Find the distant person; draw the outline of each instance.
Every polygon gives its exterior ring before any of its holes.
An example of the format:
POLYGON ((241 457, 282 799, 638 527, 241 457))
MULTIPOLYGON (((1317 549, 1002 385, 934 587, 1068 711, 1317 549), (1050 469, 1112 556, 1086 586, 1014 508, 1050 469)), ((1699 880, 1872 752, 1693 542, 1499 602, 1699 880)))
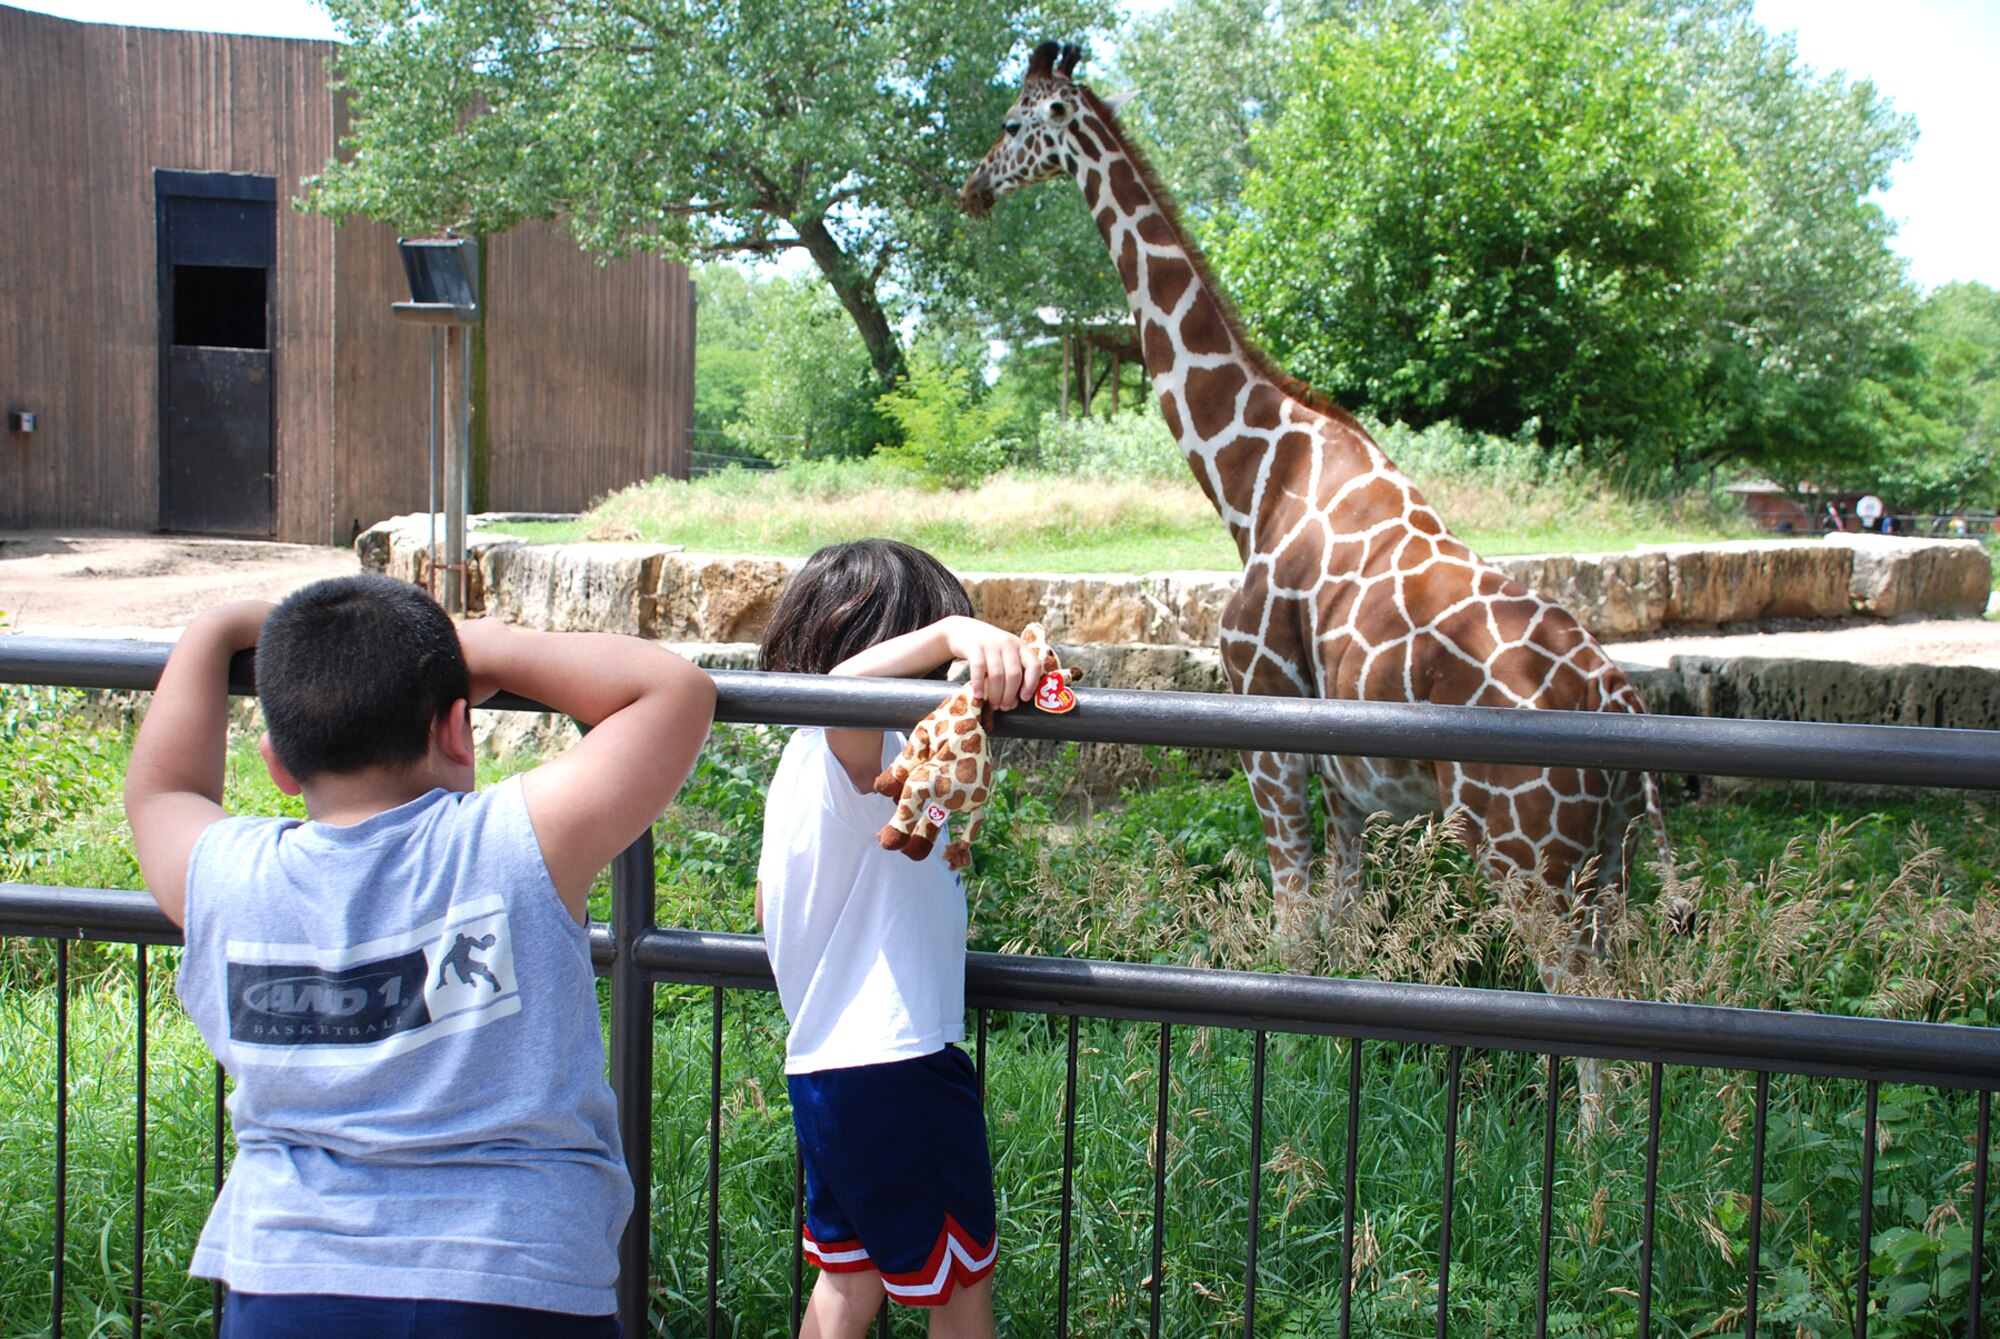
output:
MULTIPOLYGON (((807 1182, 804 1253, 821 1270, 799 1331, 803 1339, 861 1339, 886 1296, 928 1309, 931 1336, 986 1339, 994 1334, 991 1273, 997 1253, 996 1214, 982 1100, 975 1068, 963 1052, 967 913, 961 879, 943 860, 947 836, 920 862, 881 847, 876 835, 897 810, 873 785, 903 748, 903 736, 868 729, 800 728, 788 742, 768 794, 756 909, 788 1022, 786 1073, 807 1182)), ((1003 711, 1032 697, 1040 662, 1019 637, 976 620, 960 583, 928 553, 886 539, 823 547, 791 578, 771 618, 760 658, 765 670, 857 676, 938 677, 955 657, 968 662, 972 689, 1003 711)))
POLYGON ((1864 532, 1887 532, 1889 527, 1886 521, 1884 503, 1879 497, 1871 493, 1862 495, 1854 504, 1854 511, 1864 532))
POLYGON ((227 1283, 221 1339, 342 1339, 346 1336, 616 1336, 617 1245, 633 1200, 609 1092, 586 922, 586 897, 599 870, 652 823, 688 775, 709 728, 715 691, 705 673, 657 645, 623 636, 513 631, 491 618, 458 627, 419 589, 381 576, 315 582, 282 602, 225 604, 196 618, 173 649, 131 753, 125 803, 146 885, 187 941, 176 992, 235 1086, 229 1102, 238 1151, 195 1250, 190 1273, 227 1283), (476 790, 469 708, 503 689, 540 702, 593 727, 562 756, 485 790, 476 790), (230 655, 255 646, 265 762, 282 791, 303 795, 308 819, 231 817, 222 809, 230 655))
POLYGON ((1824 512, 1829 532, 1844 532, 1846 527, 1837 503, 1829 501, 1825 504, 1824 512))

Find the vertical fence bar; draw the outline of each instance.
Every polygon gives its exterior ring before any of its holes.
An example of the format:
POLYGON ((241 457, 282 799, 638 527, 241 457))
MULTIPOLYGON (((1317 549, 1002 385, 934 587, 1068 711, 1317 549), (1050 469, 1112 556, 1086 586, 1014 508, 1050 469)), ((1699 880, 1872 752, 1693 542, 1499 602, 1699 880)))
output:
POLYGON ((803 1241, 805 1183, 802 1152, 795 1143, 795 1155, 792 1215, 792 1238, 789 1275, 790 1289, 789 1334, 797 1335, 801 1327, 803 1303, 803 1241))
POLYGON ((1640 1285, 1637 1339, 1651 1339, 1651 1312, 1662 1100, 1662 1063, 1655 1060, 1650 1066, 1646 1160, 1640 1264, 1641 1278, 1640 1285))
POLYGON ((1149 1339, 1160 1339, 1163 1295, 1165 1194, 1167 1172, 1170 1075, 1172 1036, 1171 1025, 1163 1022, 1159 1026, 1157 1106, 1156 1110, 1152 1256, 1152 1291, 1149 1321, 1149 1339))
POLYGON ((56 1082, 53 1253, 54 1258, 51 1304, 51 1336, 60 1336, 63 1332, 66 1248, 68 1045, 69 1034, 68 941, 59 938, 56 942, 56 970, 57 990, 56 1013, 56 1082))
POLYGON ((876 1319, 876 1339, 890 1339, 891 1315, 890 1304, 886 1294, 880 1305, 876 1319))
POLYGON ((1068 1018, 1067 1041, 1067 1073, 1063 1103, 1063 1154, 1059 1236, 1057 1339, 1066 1339, 1068 1328, 1070 1266, 1073 1235, 1074 1159, 1077 1105, 1079 1031, 1078 1016, 1072 1013, 1068 1018))
POLYGON ((1756 1339, 1761 1251, 1761 1232, 1764 1166, 1768 1110, 1768 1073, 1759 1070, 1755 1082, 1755 1105, 1750 1200, 1749 1236, 1747 1258, 1746 1302, 1744 1315, 1746 1339, 1756 1339))
POLYGON ((652 1033, 653 985, 633 959, 633 945, 651 926, 654 916, 654 839, 650 828, 615 858, 611 866, 611 934, 614 949, 610 970, 610 1078, 616 1101, 617 1123, 634 1194, 633 1210, 619 1244, 618 1313, 624 1334, 636 1337, 647 1333, 650 1267, 653 1047, 652 1033))
POLYGON ((720 1254, 719 1203, 722 1126, 722 1073, 724 1006, 724 989, 717 986, 712 988, 711 1071, 707 1181, 708 1201, 705 1332, 709 1339, 714 1339, 718 1332, 719 1258, 720 1254))
POLYGON ((1868 1327, 1869 1279, 1872 1232, 1872 1209, 1877 1136, 1879 1081, 1871 1080, 1866 1082, 1859 1216, 1859 1234, 1854 1329, 1855 1339, 1866 1339, 1868 1327))
POLYGON ((1985 1251, 1984 1232, 1987 1209, 1987 1174, 1990 1144, 1990 1092, 1982 1090, 1977 1095, 1970 1269, 1968 1339, 1981 1339, 1981 1293, 1985 1251))
MULTIPOLYGON (((224 1178, 226 1135, 225 1101, 226 1089, 226 1074, 220 1063, 214 1065, 213 1111, 212 1200, 220 1194, 224 1178)), ((224 1291, 220 1281, 211 1281, 212 1331, 219 1334, 224 1303, 224 1291)))
POLYGON ((1546 1059, 1544 1134, 1540 1214, 1536 1333, 1537 1339, 1546 1339, 1549 1302, 1550 1263, 1558 1106, 1559 1057, 1551 1052, 1546 1059))
POLYGON ((976 1011, 976 1036, 975 1067, 979 1093, 983 1102, 986 1089, 987 1052, 988 1030, 988 1010, 981 1008, 976 1011))
POLYGON ((1350 1339, 1354 1249, 1355 1245, 1358 1140, 1362 1070, 1363 1041, 1358 1036, 1348 1038, 1349 1070, 1344 1178, 1342 1279, 1339 1330, 1339 1339, 1350 1339))
POLYGON ((1455 1045, 1449 1048, 1444 1160, 1436 1328, 1437 1339, 1447 1339, 1447 1316, 1454 1194, 1457 1126, 1461 1071, 1462 1048, 1455 1045))
POLYGON ((1254 1035, 1253 1087, 1252 1091, 1244 1309, 1244 1339, 1254 1339, 1256 1311, 1257 1254, 1261 1209, 1261 1159, 1266 1071, 1267 1033, 1260 1029, 1254 1035))
POLYGON ((142 1335, 144 1290, 144 1245, 147 1165, 147 1105, 148 953, 146 944, 135 944, 137 1022, 135 1056, 135 1160, 132 1285, 129 1302, 131 1335, 136 1339, 142 1335))

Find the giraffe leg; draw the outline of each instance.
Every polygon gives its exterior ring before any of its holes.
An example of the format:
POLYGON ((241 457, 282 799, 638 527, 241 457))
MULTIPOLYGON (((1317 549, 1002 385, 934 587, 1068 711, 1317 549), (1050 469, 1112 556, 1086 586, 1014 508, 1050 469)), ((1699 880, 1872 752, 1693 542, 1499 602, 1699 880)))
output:
POLYGON ((1325 846, 1327 861, 1325 877, 1325 899, 1327 910, 1333 917, 1342 918, 1350 914, 1363 890, 1364 834, 1367 816, 1347 801, 1345 793, 1337 782, 1340 760, 1323 755, 1319 760, 1322 777, 1322 800, 1325 813, 1325 846))
POLYGON ((1281 951, 1288 954, 1300 947, 1313 929, 1311 909, 1311 830, 1306 808, 1307 759, 1303 754, 1244 752, 1242 760, 1261 819, 1272 871, 1274 902, 1274 934, 1281 951))
MULTIPOLYGON (((1544 990, 1551 994, 1587 994, 1601 989, 1623 891, 1604 884, 1605 871, 1622 880, 1624 828, 1607 773, 1482 764, 1440 766, 1440 785, 1448 800, 1447 814, 1512 912, 1516 934, 1533 959, 1544 990)), ((1603 1098, 1603 1061, 1592 1057, 1576 1057, 1581 1133, 1592 1134, 1598 1126, 1603 1098)))

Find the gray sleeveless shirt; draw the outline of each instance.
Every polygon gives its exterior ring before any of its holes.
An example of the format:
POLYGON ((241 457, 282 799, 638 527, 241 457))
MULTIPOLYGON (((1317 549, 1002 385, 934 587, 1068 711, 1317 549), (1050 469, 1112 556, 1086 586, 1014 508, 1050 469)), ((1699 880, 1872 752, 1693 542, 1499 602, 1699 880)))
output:
POLYGON ((176 989, 194 1023, 235 1082, 228 1104, 238 1152, 202 1235, 190 1271, 246 1292, 446 1299, 602 1316, 615 1310, 616 1244, 632 1204, 609 1087, 587 935, 561 904, 539 851, 518 780, 468 795, 439 790, 348 827, 241 816, 211 824, 192 849, 186 893, 186 947, 176 989))

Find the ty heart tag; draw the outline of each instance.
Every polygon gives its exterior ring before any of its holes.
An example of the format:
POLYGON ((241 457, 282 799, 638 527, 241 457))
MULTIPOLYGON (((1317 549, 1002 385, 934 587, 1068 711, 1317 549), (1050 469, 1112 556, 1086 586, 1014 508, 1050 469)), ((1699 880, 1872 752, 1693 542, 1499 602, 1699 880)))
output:
POLYGON ((1050 672, 1041 679, 1033 698, 1034 705, 1041 711, 1052 714, 1062 714, 1073 710, 1076 705, 1075 695, 1059 672, 1050 672))

